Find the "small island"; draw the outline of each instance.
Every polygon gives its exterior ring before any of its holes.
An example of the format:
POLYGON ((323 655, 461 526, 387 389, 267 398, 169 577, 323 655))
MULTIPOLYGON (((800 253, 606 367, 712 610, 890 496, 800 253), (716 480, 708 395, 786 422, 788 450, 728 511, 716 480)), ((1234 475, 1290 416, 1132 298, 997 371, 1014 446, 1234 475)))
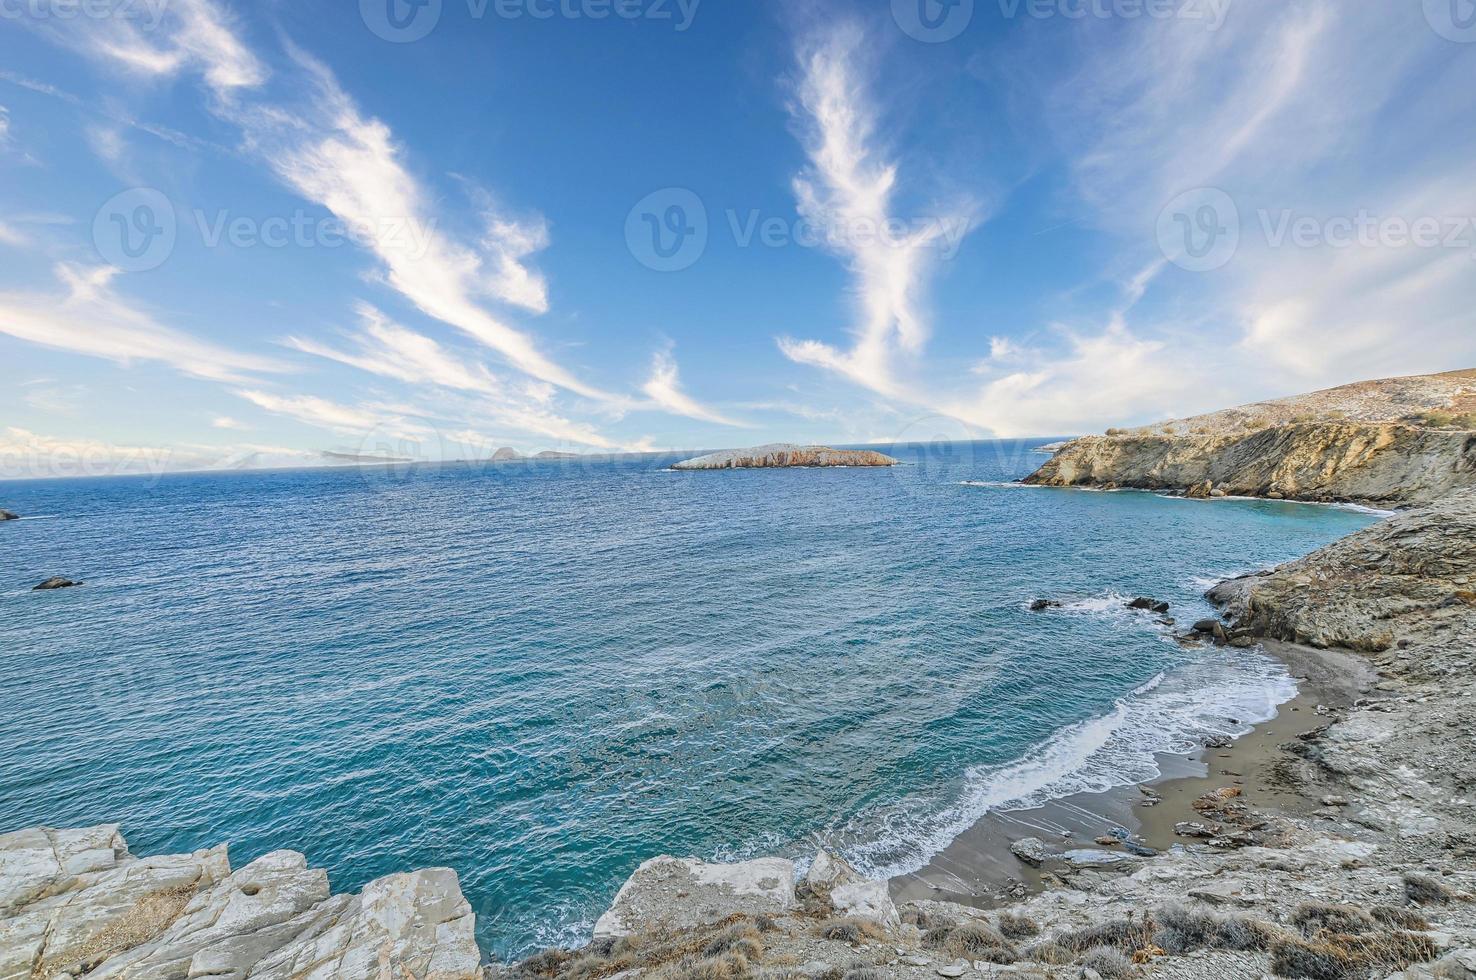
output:
POLYGON ((867 450, 842 450, 821 446, 802 446, 794 444, 770 444, 748 449, 725 450, 676 463, 672 468, 679 470, 709 470, 718 469, 812 467, 887 467, 897 465, 899 460, 878 452, 867 450))

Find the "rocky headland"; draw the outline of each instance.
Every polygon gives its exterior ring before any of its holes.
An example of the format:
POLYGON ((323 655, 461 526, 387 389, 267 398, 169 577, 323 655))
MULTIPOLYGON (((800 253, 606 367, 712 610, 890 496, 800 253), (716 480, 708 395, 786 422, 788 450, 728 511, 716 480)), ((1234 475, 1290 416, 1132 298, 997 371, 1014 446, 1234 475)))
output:
POLYGON ((1372 381, 1130 430, 1109 430, 1106 435, 1084 437, 1065 444, 1026 482, 1034 485, 1127 488, 1184 491, 1194 496, 1250 496, 1319 501, 1345 501, 1404 506, 1430 502, 1455 489, 1476 485, 1476 370, 1372 381))
POLYGON ((812 467, 885 467, 897 465, 897 460, 879 452, 864 450, 839 450, 822 446, 803 446, 792 444, 772 444, 748 449, 728 450, 697 457, 673 464, 673 470, 703 470, 757 468, 812 467))

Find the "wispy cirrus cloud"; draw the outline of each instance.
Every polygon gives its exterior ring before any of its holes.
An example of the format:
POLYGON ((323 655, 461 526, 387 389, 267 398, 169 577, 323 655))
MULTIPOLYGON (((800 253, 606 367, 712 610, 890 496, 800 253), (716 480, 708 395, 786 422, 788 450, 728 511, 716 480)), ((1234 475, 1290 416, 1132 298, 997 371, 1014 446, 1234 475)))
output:
POLYGON ((54 271, 63 289, 58 293, 0 292, 0 332, 43 346, 109 360, 125 365, 139 361, 161 362, 188 376, 215 381, 239 383, 255 373, 283 373, 290 368, 280 361, 227 348, 164 325, 117 293, 112 284, 119 271, 109 266, 88 267, 60 263, 54 271))
POLYGON ((943 238, 967 228, 976 218, 969 203, 917 224, 916 230, 896 236, 878 234, 879 230, 899 225, 893 202, 898 188, 898 167, 880 148, 875 108, 865 73, 867 35, 857 23, 843 23, 806 38, 799 47, 798 97, 792 109, 802 130, 810 166, 792 182, 800 213, 826 233, 824 237, 848 264, 855 281, 856 323, 850 348, 843 350, 819 340, 780 339, 780 348, 790 359, 838 372, 879 393, 899 397, 905 392, 893 369, 899 355, 916 356, 922 352, 930 332, 922 291, 943 238))
POLYGON ((736 427, 747 427, 745 423, 726 416, 700 403, 684 391, 680 382, 678 366, 670 350, 657 351, 653 356, 651 374, 642 389, 653 404, 673 414, 715 424, 736 427))

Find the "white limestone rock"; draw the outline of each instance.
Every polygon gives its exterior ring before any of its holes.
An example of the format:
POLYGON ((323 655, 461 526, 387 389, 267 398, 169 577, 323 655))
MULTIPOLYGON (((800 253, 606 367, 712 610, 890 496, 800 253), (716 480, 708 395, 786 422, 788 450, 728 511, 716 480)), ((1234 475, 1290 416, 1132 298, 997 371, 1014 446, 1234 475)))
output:
POLYGON ((301 926, 294 940, 257 962, 246 975, 253 980, 376 980, 412 976, 419 980, 480 980, 480 953, 474 937, 475 916, 460 890, 455 871, 441 868, 393 875, 370 882, 356 898, 329 900, 294 921, 301 926))
MULTIPOLYGON (((68 881, 66 889, 21 906, 0 921, 0 980, 29 980, 90 971, 114 954, 154 940, 174 921, 196 893, 215 884, 230 872, 224 846, 190 854, 122 861, 107 870, 83 873, 68 881)), ((96 862, 103 858, 93 850, 96 862)))
POLYGON ((596 939, 625 936, 656 927, 684 928, 719 921, 735 914, 781 914, 794 906, 795 863, 774 857, 733 864, 709 864, 698 860, 661 856, 644 862, 621 887, 609 909, 600 917, 593 932, 596 939))
POLYGON ((890 895, 888 884, 885 880, 860 880, 837 885, 831 892, 831 903, 838 913, 844 916, 872 921, 890 930, 897 930, 901 924, 900 915, 890 895))
POLYGON ((77 830, 59 830, 36 828, 0 835, 0 917, 20 906, 66 889, 81 875, 110 869, 128 858, 127 847, 115 824, 77 830))
POLYGON ((193 898, 169 927, 156 939, 108 959, 89 975, 89 980, 177 980, 206 975, 216 978, 243 978, 260 959, 294 939, 304 926, 294 920, 330 897, 327 873, 308 868, 304 855, 282 850, 258 859, 193 898))

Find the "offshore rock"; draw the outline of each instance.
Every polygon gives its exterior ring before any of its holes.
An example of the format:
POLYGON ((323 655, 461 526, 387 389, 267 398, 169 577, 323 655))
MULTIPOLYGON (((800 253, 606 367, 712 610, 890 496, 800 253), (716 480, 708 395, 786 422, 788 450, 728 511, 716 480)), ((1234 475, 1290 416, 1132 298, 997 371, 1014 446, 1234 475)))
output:
POLYGON ((0 509, 0 521, 6 521, 17 520, 19 519, 19 515, 6 510, 0 509))
POLYGON ((772 444, 749 449, 729 450, 705 455, 674 464, 673 470, 700 470, 746 468, 822 467, 885 467, 897 465, 897 460, 878 452, 867 450, 841 450, 820 446, 802 446, 791 444, 772 444))
POLYGON ((75 582, 60 576, 54 576, 34 587, 32 591, 43 591, 74 587, 83 584, 80 582, 75 582))

